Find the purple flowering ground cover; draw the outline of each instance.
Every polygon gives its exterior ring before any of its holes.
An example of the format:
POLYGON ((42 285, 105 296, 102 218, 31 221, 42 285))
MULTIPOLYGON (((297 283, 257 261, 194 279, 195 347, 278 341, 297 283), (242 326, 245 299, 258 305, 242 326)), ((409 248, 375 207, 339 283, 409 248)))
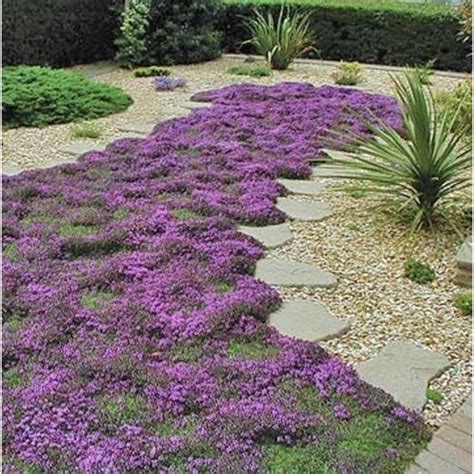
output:
POLYGON ((275 290, 251 277, 256 262, 264 251, 256 241, 236 231, 235 223, 260 225, 280 223, 286 218, 273 204, 283 191, 275 177, 307 178, 310 174, 309 161, 317 159, 330 130, 365 129, 351 110, 401 126, 396 100, 354 90, 290 83, 270 87, 241 85, 201 94, 196 99, 213 101, 212 107, 196 110, 189 116, 159 124, 147 139, 118 139, 104 151, 85 154, 77 163, 3 178, 3 283, 4 299, 3 340, 3 418, 4 472, 156 473, 206 472, 215 473, 400 473, 430 437, 420 418, 394 402, 387 394, 360 381, 353 370, 315 344, 284 337, 265 324, 266 316, 281 303, 275 290))

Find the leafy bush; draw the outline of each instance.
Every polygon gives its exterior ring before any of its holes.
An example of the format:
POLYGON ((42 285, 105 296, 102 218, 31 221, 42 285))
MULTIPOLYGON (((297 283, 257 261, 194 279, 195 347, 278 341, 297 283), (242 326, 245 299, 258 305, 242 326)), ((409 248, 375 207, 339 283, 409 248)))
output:
POLYGON ((122 22, 120 28, 120 34, 115 43, 117 50, 116 58, 118 62, 124 66, 130 67, 144 64, 147 59, 147 52, 146 35, 149 22, 150 4, 148 0, 130 0, 129 4, 122 14, 122 22))
MULTIPOLYGON (((317 41, 317 53, 310 51, 304 56, 334 60, 357 61, 361 63, 368 63, 404 66, 408 64, 423 64, 433 58, 437 58, 437 69, 444 70, 471 71, 470 58, 466 57, 470 52, 470 45, 458 41, 459 17, 456 9, 443 6, 413 4, 386 1, 348 0, 294 0, 291 7, 293 11, 302 14, 311 13, 310 22, 310 32, 314 34, 317 41)), ((251 51, 251 45, 242 45, 248 34, 246 24, 256 8, 264 15, 270 13, 277 15, 281 7, 281 2, 272 0, 225 0, 225 9, 220 18, 218 29, 223 32, 223 51, 230 53, 240 52, 247 53, 251 51)))
POLYGON ((425 64, 415 68, 412 73, 415 78, 423 85, 432 85, 431 77, 434 75, 433 67, 436 61, 434 59, 429 61, 425 64))
POLYGON ((92 139, 99 138, 101 134, 101 129, 98 125, 91 123, 79 123, 74 125, 71 129, 71 133, 73 137, 78 138, 90 138, 92 139))
POLYGON ((472 0, 463 0, 459 8, 460 20, 461 31, 460 31, 459 35, 463 43, 470 44, 472 37, 472 0))
POLYGON ((472 140, 472 85, 471 80, 466 80, 461 82, 455 87, 453 91, 440 91, 435 97, 436 104, 441 113, 446 113, 453 120, 452 131, 454 132, 461 133, 466 141, 471 142, 472 140))
POLYGON ((296 13, 290 14, 290 10, 286 9, 282 6, 276 20, 270 12, 266 17, 261 13, 255 10, 255 18, 247 20, 247 26, 252 36, 253 37, 245 42, 254 46, 259 54, 263 55, 272 69, 281 70, 286 70, 294 59, 313 49, 312 44, 313 39, 310 30, 310 14, 300 14, 296 13))
POLYGON ((385 202, 398 204, 397 214, 402 210, 413 211, 412 229, 416 229, 423 225, 432 226, 436 213, 449 219, 442 207, 443 203, 452 198, 454 192, 470 187, 471 147, 461 142, 462 134, 452 128, 459 115, 457 111, 451 116, 447 112, 436 113, 433 98, 413 75, 407 74, 404 79, 393 77, 396 93, 402 109, 403 131, 399 131, 392 127, 381 122, 375 125, 366 124, 371 135, 362 133, 352 134, 354 153, 342 158, 329 158, 329 165, 342 171, 337 177, 367 181, 371 186, 364 189, 368 192, 376 193, 383 198, 385 202))
POLYGON ((353 85, 357 85, 362 79, 362 68, 358 62, 347 62, 341 61, 338 67, 338 71, 332 74, 332 76, 336 84, 349 86, 353 85))
POLYGON ((41 127, 46 125, 63 123, 96 118, 123 111, 132 103, 132 99, 120 88, 93 81, 79 74, 35 66, 4 67, 3 74, 3 122, 6 127, 11 128, 23 126, 41 127))
POLYGON ((138 78, 146 77, 165 76, 169 76, 171 72, 167 69, 156 66, 151 66, 149 67, 143 67, 135 69, 133 73, 135 77, 140 77, 138 78))
POLYGON ((467 316, 472 314, 472 292, 467 291, 465 292, 461 292, 456 294, 454 298, 453 303, 456 308, 461 311, 462 314, 467 316))
POLYGON ((270 76, 272 73, 268 67, 255 65, 257 66, 235 66, 228 69, 227 72, 230 74, 239 75, 243 75, 253 77, 263 77, 270 76))
POLYGON ((435 280, 436 276, 435 272, 429 264, 419 261, 412 259, 408 259, 404 266, 405 274, 406 277, 415 282, 421 284, 427 284, 432 282, 435 280))
POLYGON ((428 400, 430 400, 437 405, 441 404, 444 398, 443 394, 440 392, 436 390, 428 388, 426 392, 426 396, 428 400))
POLYGON ((148 44, 148 64, 157 64, 164 65, 196 63, 214 59, 220 56, 221 52, 220 40, 221 36, 215 27, 222 6, 220 0, 177 0, 151 0, 150 23, 147 36, 148 44))
POLYGON ((182 78, 177 78, 162 76, 156 78, 154 82, 155 90, 160 91, 168 91, 183 87, 186 85, 187 81, 182 78))

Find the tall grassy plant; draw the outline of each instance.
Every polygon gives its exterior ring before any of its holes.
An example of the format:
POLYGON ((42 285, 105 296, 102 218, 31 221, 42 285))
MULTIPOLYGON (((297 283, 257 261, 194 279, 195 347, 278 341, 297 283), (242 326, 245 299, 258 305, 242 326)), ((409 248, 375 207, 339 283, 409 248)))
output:
POLYGON ((255 17, 245 22, 252 36, 253 37, 242 44, 250 44, 254 46, 259 54, 263 55, 272 69, 279 70, 286 70, 293 61, 293 60, 307 52, 315 49, 312 45, 313 41, 313 37, 311 33, 310 14, 302 14, 298 13, 290 14, 290 9, 282 6, 276 20, 270 12, 266 16, 259 11, 255 11, 255 17))
POLYGON ((398 99, 401 105, 404 130, 403 134, 379 121, 366 125, 373 136, 354 135, 354 153, 341 158, 334 157, 329 159, 329 166, 340 170, 338 177, 368 182, 369 186, 362 189, 381 195, 389 203, 397 202, 399 211, 410 209, 414 211, 412 225, 413 229, 432 225, 437 214, 449 218, 443 206, 454 194, 470 185, 471 145, 462 140, 462 133, 454 126, 459 114, 459 107, 451 114, 436 110, 431 92, 425 89, 417 78, 407 73, 404 78, 392 77, 398 99))

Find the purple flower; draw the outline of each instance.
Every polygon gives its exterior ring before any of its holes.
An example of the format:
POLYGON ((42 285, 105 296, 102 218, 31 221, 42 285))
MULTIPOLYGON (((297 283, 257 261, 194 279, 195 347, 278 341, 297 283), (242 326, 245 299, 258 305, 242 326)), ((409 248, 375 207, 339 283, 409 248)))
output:
POLYGON ((178 78, 163 76, 159 76, 154 79, 155 90, 160 91, 169 91, 178 88, 183 87, 187 84, 186 80, 182 78, 178 78))

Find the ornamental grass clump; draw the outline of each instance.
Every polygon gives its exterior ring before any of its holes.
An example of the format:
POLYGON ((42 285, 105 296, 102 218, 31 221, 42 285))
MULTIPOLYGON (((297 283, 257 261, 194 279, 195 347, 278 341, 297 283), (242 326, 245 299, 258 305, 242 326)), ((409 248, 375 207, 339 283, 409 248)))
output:
POLYGON ((291 13, 289 8, 282 7, 276 20, 270 12, 266 16, 259 11, 255 11, 255 17, 246 21, 247 27, 252 37, 243 43, 253 45, 258 53, 263 55, 272 69, 281 70, 286 70, 293 61, 307 52, 314 50, 311 29, 310 14, 291 13))
POLYGON ((384 122, 376 120, 371 123, 367 122, 367 129, 371 134, 363 134, 344 131, 344 136, 351 135, 352 143, 349 149, 353 152, 342 158, 333 157, 328 160, 328 165, 341 171, 335 177, 358 180, 367 183, 362 189, 366 192, 377 194, 383 200, 383 205, 391 207, 395 204, 394 213, 408 212, 411 217, 411 229, 417 229, 423 226, 432 226, 438 216, 452 223, 452 219, 447 212, 445 205, 457 197, 458 192, 470 187, 471 178, 471 144, 463 141, 463 132, 454 126, 460 115, 460 107, 453 111, 437 110, 432 96, 413 75, 408 74, 403 78, 392 77, 402 112, 403 130, 398 130, 384 122))
POLYGON ((360 472, 403 472, 430 437, 420 416, 403 408, 384 392, 363 382, 353 369, 315 343, 286 337, 264 322, 281 304, 277 291, 251 275, 264 250, 258 242, 238 231, 237 224, 264 225, 282 223, 286 216, 274 206, 281 190, 276 177, 308 178, 312 172, 309 160, 320 155, 328 128, 342 124, 361 132, 366 126, 347 111, 354 108, 369 120, 373 115, 396 127, 400 124, 399 110, 393 98, 333 87, 316 88, 308 84, 284 83, 269 87, 246 84, 198 94, 195 99, 212 101, 212 105, 184 117, 160 123, 146 138, 124 138, 111 143, 105 150, 88 153, 74 163, 3 177, 3 464, 5 472, 85 473, 204 472, 296 472, 309 466, 312 472, 351 472, 356 465, 360 472))
POLYGON ((266 66, 257 65, 253 66, 235 66, 228 69, 227 73, 235 75, 241 75, 253 77, 266 77, 271 76, 272 72, 270 68, 266 66))

